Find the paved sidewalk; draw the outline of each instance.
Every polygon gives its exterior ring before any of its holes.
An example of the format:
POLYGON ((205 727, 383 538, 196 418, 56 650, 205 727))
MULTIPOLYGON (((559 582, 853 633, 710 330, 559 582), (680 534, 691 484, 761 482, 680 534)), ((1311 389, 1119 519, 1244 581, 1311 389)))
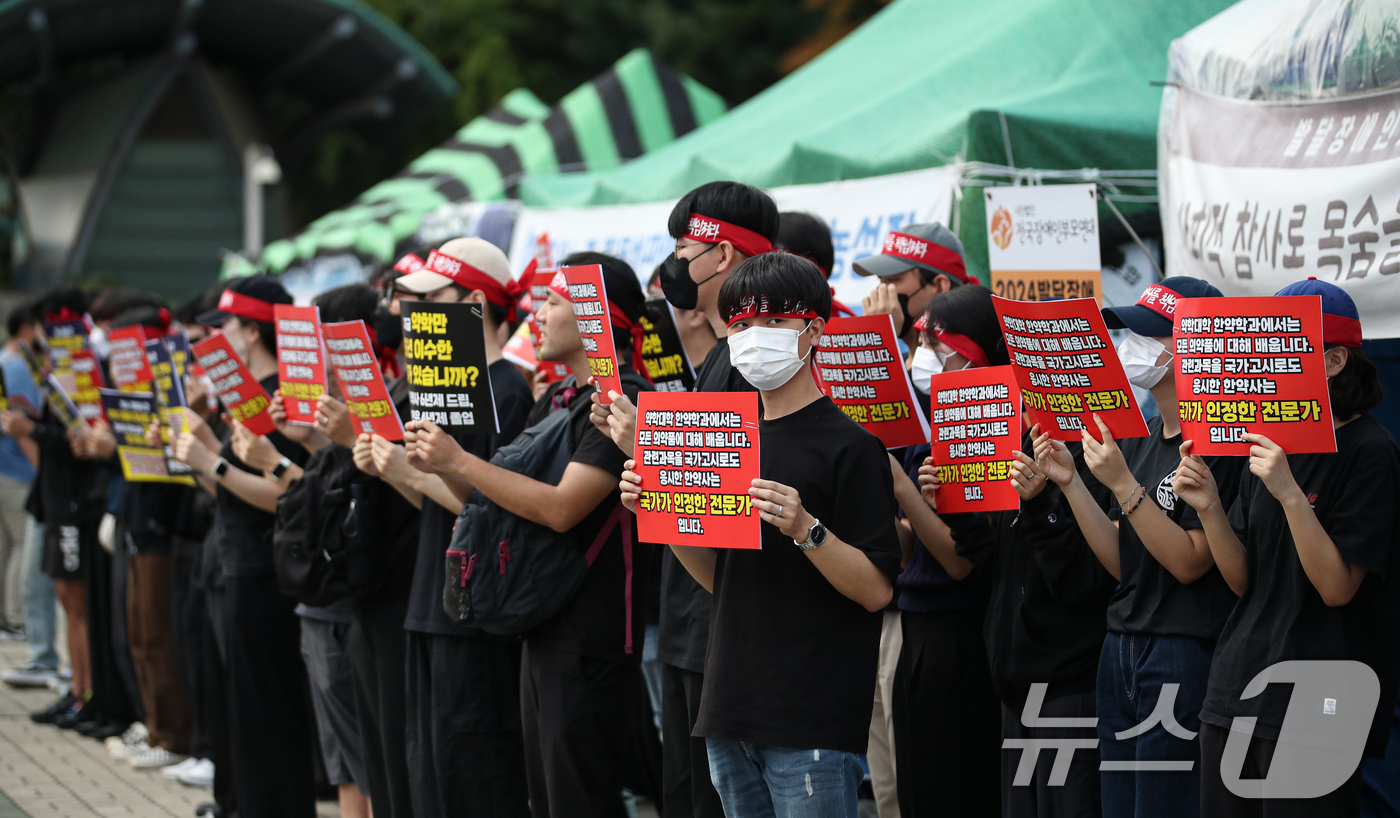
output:
MULTIPOLYGON (((212 800, 211 791, 165 781, 157 771, 138 771, 112 759, 103 744, 70 731, 31 722, 27 714, 49 705, 57 695, 45 689, 19 690, 0 683, 0 818, 60 818, 95 818, 99 816, 139 816, 157 818, 193 818, 195 805, 212 800)), ((0 642, 0 667, 15 667, 27 659, 28 649, 24 642, 0 642)), ((336 804, 321 802, 318 811, 323 818, 340 815, 336 804)))

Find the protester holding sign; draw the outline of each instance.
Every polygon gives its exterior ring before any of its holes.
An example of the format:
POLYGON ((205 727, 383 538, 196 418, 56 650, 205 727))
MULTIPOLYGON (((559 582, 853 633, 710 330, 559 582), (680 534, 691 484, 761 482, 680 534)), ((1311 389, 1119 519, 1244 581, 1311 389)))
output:
MULTIPOLYGON (((1044 432, 1035 442, 1037 464, 1063 491, 1087 541, 1107 571, 1120 581, 1108 608, 1108 630, 1100 660, 1097 693, 1099 749, 1106 767, 1102 779, 1104 816, 1195 815, 1199 798, 1199 778, 1153 768, 1153 763, 1201 757, 1194 736, 1215 642, 1235 600, 1215 564, 1196 513, 1172 490, 1182 443, 1175 378, 1171 377, 1171 329, 1176 307, 1183 298, 1221 297, 1218 288, 1194 278, 1174 277, 1148 287, 1135 305, 1102 309, 1107 326, 1131 330, 1118 353, 1131 384, 1150 391, 1161 413, 1147 423, 1148 436, 1116 441, 1103 420, 1094 414, 1097 435, 1081 429, 1084 458, 1094 476, 1115 495, 1106 511, 1090 491, 1065 444, 1044 432), (1160 708, 1177 720, 1174 727, 1133 732, 1160 708)), ((1243 464, 1237 458, 1212 461, 1230 498, 1243 464)))
MULTIPOLYGON (((487 502, 510 515, 571 536, 569 545, 591 555, 582 584, 546 621, 525 631, 520 698, 532 813, 538 818, 574 811, 620 815, 622 786, 655 797, 660 793, 660 747, 652 727, 640 665, 644 618, 632 603, 643 598, 652 551, 635 547, 635 519, 620 506, 617 479, 626 457, 590 420, 592 386, 579 386, 572 376, 552 387, 533 407, 527 420, 536 441, 566 440, 569 458, 556 485, 513 471, 467 452, 434 423, 415 420, 406 429, 409 459, 419 468, 447 475, 454 485, 479 492, 468 509, 485 510, 487 502), (537 429, 548 423, 568 423, 567 434, 545 435, 537 429)), ((588 371, 589 353, 585 346, 568 287, 562 269, 551 285, 547 303, 537 314, 544 358, 564 362, 575 373, 588 371)), ((598 253, 577 253, 563 260, 561 267, 600 266, 611 327, 620 338, 642 317, 645 300, 634 271, 623 261, 598 253)), ((489 544, 503 574, 526 569, 512 564, 523 557, 526 544, 489 537, 489 544)), ((637 377, 625 352, 619 363, 623 389, 631 401, 647 383, 637 377)), ((478 563, 474 569, 463 565, 464 583, 472 570, 496 570, 478 563)), ((556 449, 538 455, 549 460, 561 453, 556 449)))
MULTIPOLYGON (((712 779, 729 818, 790 813, 799 809, 825 815, 853 815, 863 771, 856 754, 866 751, 876 677, 882 610, 890 601, 900 558, 888 457, 880 440, 855 424, 816 388, 811 357, 830 317, 831 292, 813 263, 791 254, 762 254, 742 263, 721 286, 718 308, 727 325, 734 366, 761 394, 765 415, 759 426, 761 474, 749 492, 764 524, 760 550, 671 546, 696 581, 714 593, 714 606, 700 714, 694 734, 706 737, 712 779)), ((623 475, 624 501, 634 509, 641 492, 653 489, 630 470, 623 475)))
POLYGON ((917 333, 913 326, 917 318, 925 312, 930 299, 963 284, 978 282, 967 273, 962 242, 954 232, 941 224, 913 224, 887 234, 880 254, 857 260, 851 266, 859 275, 877 277, 881 281, 863 301, 863 314, 888 313, 894 318, 896 335, 912 347, 917 343, 917 333))
MULTIPOLYGON (((421 508, 414 566, 407 609, 401 623, 406 632, 406 746, 413 814, 422 818, 447 818, 463 811, 488 817, 519 818, 528 814, 528 791, 520 716, 520 644, 517 638, 495 636, 453 621, 443 610, 442 595, 446 581, 445 554, 469 488, 449 486, 439 474, 429 474, 408 464, 405 448, 381 436, 361 433, 354 448, 356 466, 387 483, 421 508), (480 775, 462 775, 463 768, 480 771, 480 775)), ((495 331, 510 316, 504 289, 511 278, 508 260, 498 248, 479 238, 449 240, 437 251, 481 273, 451 277, 428 270, 417 270, 394 281, 389 311, 401 316, 409 302, 471 302, 483 309, 483 337, 494 412, 500 431, 494 434, 467 434, 463 429, 447 432, 464 451, 485 460, 517 437, 534 402, 527 382, 501 353, 495 331)), ((389 389, 401 408, 408 400, 410 386, 406 377, 395 380, 389 389)))
MULTIPOLYGON (((221 612, 231 735, 230 760, 239 812, 272 816, 311 816, 314 812, 309 703, 306 699, 307 677, 300 653, 300 627, 294 600, 280 592, 274 574, 271 540, 277 501, 283 490, 234 454, 231 440, 220 443, 203 422, 191 417, 191 431, 178 437, 175 456, 206 475, 205 488, 216 494, 214 536, 225 579, 221 612)), ((217 327, 264 391, 277 389, 274 304, 292 304, 292 296, 271 276, 254 276, 230 280, 215 309, 198 317, 202 324, 217 327)), ((288 461, 301 466, 306 460, 306 450, 275 430, 266 436, 288 461)))
POLYGON ((1335 746, 1317 753, 1298 752, 1296 738, 1280 734, 1291 697, 1314 696, 1306 712, 1313 719, 1362 719, 1355 736, 1365 735, 1364 756, 1384 756, 1396 688, 1395 661, 1397 626, 1394 591, 1384 582, 1400 554, 1400 514, 1394 501, 1400 489, 1400 452, 1390 434, 1367 412, 1381 402, 1381 389, 1374 366, 1361 349, 1361 328, 1355 304, 1342 288, 1311 278, 1285 287, 1276 295, 1321 297, 1323 316, 1322 338, 1337 452, 1292 455, 1264 435, 1249 433, 1250 454, 1233 504, 1225 487, 1229 477, 1207 459, 1190 453, 1193 441, 1183 442, 1174 490, 1199 513, 1214 559, 1239 600, 1223 627, 1201 714, 1201 813, 1209 818, 1271 814, 1276 809, 1313 816, 1358 816, 1359 769, 1352 775, 1355 747, 1335 746), (1366 688, 1332 676, 1323 683, 1299 677, 1278 678, 1255 696, 1248 695, 1265 669, 1284 661, 1356 661, 1376 672, 1380 696, 1373 713, 1365 710, 1366 688), (1224 757, 1242 737, 1232 734, 1232 724, 1241 717, 1254 720, 1242 761, 1233 762, 1240 786, 1268 775, 1262 798, 1246 799, 1226 788, 1224 757), (1301 802, 1277 797, 1291 779, 1306 779, 1333 760, 1341 766, 1330 793, 1301 802))
MULTIPOLYGON (((780 216, 779 232, 773 243, 776 247, 806 258, 814 262, 825 278, 829 280, 835 263, 835 254, 830 227, 824 220, 810 213, 798 212, 782 212, 780 216)), ((855 316, 855 311, 835 298, 835 289, 832 288, 833 299, 832 304, 833 318, 855 316)))

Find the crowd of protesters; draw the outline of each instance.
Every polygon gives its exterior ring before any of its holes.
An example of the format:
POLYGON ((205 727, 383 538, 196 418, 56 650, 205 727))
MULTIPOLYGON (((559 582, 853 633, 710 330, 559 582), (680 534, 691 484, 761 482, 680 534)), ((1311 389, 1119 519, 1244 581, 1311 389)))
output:
MULTIPOLYGON (((559 265, 601 265, 612 327, 624 339, 641 324, 650 288, 669 302, 696 369, 696 392, 758 392, 762 474, 749 491, 763 531, 757 551, 638 543, 633 513, 644 483, 632 467, 637 393, 652 388, 629 343, 617 343, 623 388, 603 400, 588 379, 552 382, 501 352, 529 309, 539 329, 538 359, 590 371, 567 286, 558 278, 545 299, 522 299, 504 252, 482 239, 464 237, 427 250, 458 263, 404 272, 394 268, 315 297, 322 322, 365 321, 405 433, 402 444, 357 431, 334 379, 310 426, 288 422, 279 390, 274 306, 294 299, 274 277, 238 278, 171 311, 151 293, 58 288, 11 315, 0 367, 10 402, 0 439, 0 626, 31 644, 31 661, 2 675, 13 686, 51 686, 61 697, 31 718, 105 741, 114 759, 214 792, 201 815, 311 817, 319 791, 335 789, 343 816, 622 816, 643 800, 667 818, 854 816, 866 776, 880 816, 1357 816, 1364 789, 1360 769, 1332 793, 1305 801, 1242 798, 1222 782, 1225 765, 1265 776, 1289 705, 1287 688, 1245 694, 1257 673, 1286 660, 1362 662, 1383 685, 1365 754, 1384 756, 1394 700, 1397 599, 1387 582, 1400 534, 1400 449, 1369 411, 1382 397, 1353 302, 1338 286, 1307 279, 1279 294, 1320 296, 1336 454, 1289 454, 1257 434, 1249 457, 1196 456, 1178 421, 1170 310, 1156 301, 1103 309, 1130 382, 1151 394, 1157 409, 1145 437, 1114 441, 1106 426, 1069 444, 1029 427, 1011 473, 1019 510, 940 514, 929 445, 889 451, 820 392, 810 362, 829 319, 854 312, 831 297, 831 233, 811 215, 779 212, 769 195, 745 184, 713 182, 678 201, 667 224, 676 246, 646 287, 622 259, 577 252, 559 265), (44 359, 45 326, 85 315, 93 351, 105 362, 110 330, 141 325, 146 336, 222 334, 271 396, 274 432, 261 437, 226 415, 202 378, 188 378, 189 429, 170 440, 173 457, 195 470, 196 486, 124 481, 105 421, 68 428, 40 394, 31 361, 44 359), (448 551, 469 507, 489 507, 549 529, 557 546, 588 553, 587 575, 549 619, 518 634, 489 633, 451 614, 448 551), (481 304, 497 433, 466 436, 411 417, 403 357, 403 304, 417 300, 481 304), (353 496, 357 541, 371 543, 372 576, 306 603, 284 592, 281 542, 317 527, 323 503, 353 496), (556 481, 539 480, 508 467, 508 459, 547 439, 567 461, 556 481), (1242 763, 1226 745, 1238 717, 1256 720, 1242 763), (58 605, 65 615, 66 671, 56 650, 58 605), (1036 755, 1026 747, 1066 740, 1073 752, 1036 755)), ((890 314, 924 412, 934 375, 1009 362, 990 294, 966 269, 958 237, 939 224, 903 228, 938 251, 921 260, 890 251, 855 263, 875 284, 861 311, 890 314)), ((1170 277, 1157 285, 1181 298, 1222 297, 1205 281, 1170 277)))

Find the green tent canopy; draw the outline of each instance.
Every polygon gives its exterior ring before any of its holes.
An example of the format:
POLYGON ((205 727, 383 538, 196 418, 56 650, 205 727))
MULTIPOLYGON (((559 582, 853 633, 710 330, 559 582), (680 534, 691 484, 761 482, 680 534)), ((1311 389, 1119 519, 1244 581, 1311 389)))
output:
MULTIPOLYGON (((704 182, 729 178, 767 187, 867 177, 967 161, 1041 169, 1155 170, 1159 100, 1169 42, 1230 4, 1231 0, 1181 0, 1150 2, 1099 0, 898 0, 812 62, 727 114, 721 121, 619 168, 582 174, 530 171, 520 183, 521 199, 525 205, 572 206, 669 200, 704 182)), ((984 218, 980 196, 965 196, 960 214, 971 267, 985 270, 984 218)))
POLYGON ((527 172, 574 173, 612 168, 657 149, 723 115, 725 102, 708 88, 670 69, 643 49, 636 49, 550 108, 524 88, 509 93, 496 108, 464 125, 451 139, 414 160, 405 170, 365 191, 349 206, 321 217, 296 237, 268 244, 260 258, 264 269, 279 273, 294 264, 325 253, 349 252, 382 261, 392 258, 401 243, 412 238, 425 215, 444 204, 465 200, 484 201, 516 197, 519 179, 527 172))

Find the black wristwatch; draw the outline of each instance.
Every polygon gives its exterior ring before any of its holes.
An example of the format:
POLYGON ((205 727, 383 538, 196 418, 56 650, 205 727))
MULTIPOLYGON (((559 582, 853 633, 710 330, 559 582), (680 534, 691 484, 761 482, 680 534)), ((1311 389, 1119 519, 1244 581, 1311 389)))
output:
POLYGON ((217 479, 222 479, 227 473, 230 467, 229 463, 224 458, 220 457, 216 462, 212 471, 212 475, 217 479))
POLYGON ((827 535, 827 531, 824 525, 818 520, 814 519, 814 523, 809 530, 807 540, 804 542, 793 539, 798 548, 804 551, 810 551, 824 544, 827 535))
POLYGON ((270 473, 273 480, 280 481, 292 464, 289 458, 283 456, 273 468, 270 473))

